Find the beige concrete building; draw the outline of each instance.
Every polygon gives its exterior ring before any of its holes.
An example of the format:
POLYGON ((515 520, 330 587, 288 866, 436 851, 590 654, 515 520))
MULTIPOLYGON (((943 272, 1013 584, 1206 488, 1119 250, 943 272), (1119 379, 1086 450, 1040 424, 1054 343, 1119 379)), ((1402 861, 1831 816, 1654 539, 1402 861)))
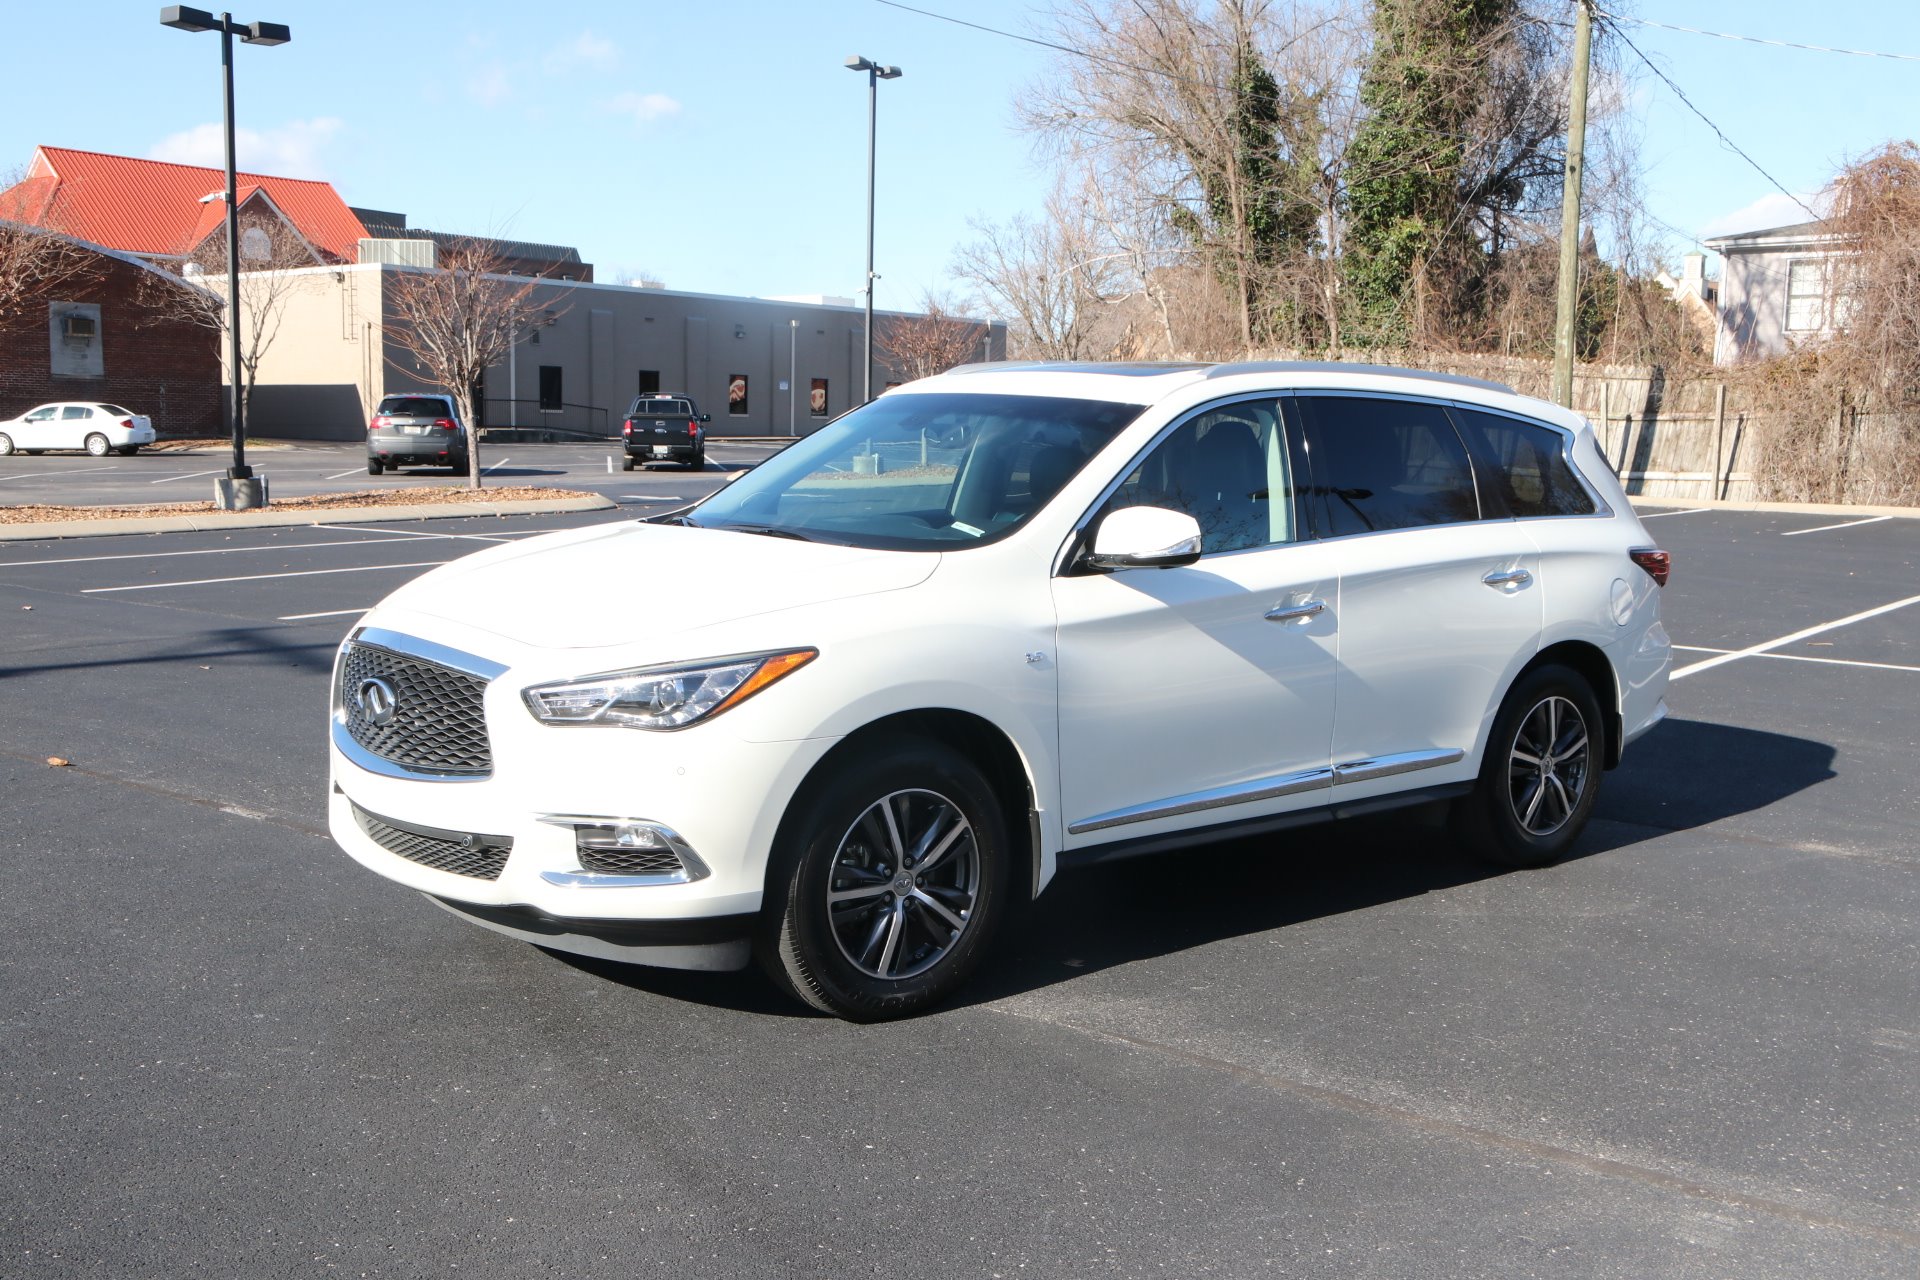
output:
MULTIPOLYGON (((764 300, 595 283, 553 281, 537 287, 546 316, 484 380, 482 426, 550 433, 559 439, 615 436, 634 396, 651 390, 688 393, 711 418, 709 433, 716 436, 779 436, 802 433, 861 402, 865 360, 864 309, 833 302, 764 300)), ((250 432, 265 437, 354 440, 363 436, 373 405, 388 392, 435 389, 408 355, 384 336, 386 282, 404 266, 363 263, 292 271, 279 330, 261 362, 250 410, 250 432)), ((981 321, 977 360, 1005 359, 1006 326, 981 321)), ((877 351, 874 392, 893 379, 877 351)), ((913 313, 879 312, 875 329, 887 320, 914 320, 913 313)))

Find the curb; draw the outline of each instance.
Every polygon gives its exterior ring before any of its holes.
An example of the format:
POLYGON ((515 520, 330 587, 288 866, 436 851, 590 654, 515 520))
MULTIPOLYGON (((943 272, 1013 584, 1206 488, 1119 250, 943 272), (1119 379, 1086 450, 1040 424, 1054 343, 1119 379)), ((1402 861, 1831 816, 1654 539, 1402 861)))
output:
POLYGON ((1642 507, 1670 509, 1732 511, 1846 517, 1888 517, 1920 519, 1920 508, 1898 506, 1825 503, 1771 502, 1636 496, 1629 496, 1630 504, 1637 509, 1642 507))
POLYGON ((85 519, 0 525, 0 542, 49 540, 135 534, 189 532, 352 523, 368 520, 406 520, 513 515, 540 512, 571 512, 619 508, 619 504, 598 494, 584 494, 576 498, 490 502, 486 501, 310 509, 268 509, 237 512, 110 519, 85 519))

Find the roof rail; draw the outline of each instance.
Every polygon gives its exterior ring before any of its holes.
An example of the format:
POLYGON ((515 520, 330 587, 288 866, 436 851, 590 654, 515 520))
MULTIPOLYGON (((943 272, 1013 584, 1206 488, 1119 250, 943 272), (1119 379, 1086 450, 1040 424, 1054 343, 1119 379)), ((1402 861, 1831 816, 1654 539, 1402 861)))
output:
POLYGON ((975 362, 956 366, 946 371, 947 374, 967 374, 989 372, 1032 371, 1099 373, 1114 376, 1148 377, 1180 372, 1203 370, 1210 367, 1206 362, 1154 361, 997 361, 993 362, 975 362))
POLYGON ((1347 373, 1437 381, 1512 394, 1519 394, 1510 386, 1494 381, 1461 375, 1405 368, 1396 366, 1329 361, 1247 361, 1217 364, 1208 369, 1204 376, 1210 379, 1246 373, 1347 373))

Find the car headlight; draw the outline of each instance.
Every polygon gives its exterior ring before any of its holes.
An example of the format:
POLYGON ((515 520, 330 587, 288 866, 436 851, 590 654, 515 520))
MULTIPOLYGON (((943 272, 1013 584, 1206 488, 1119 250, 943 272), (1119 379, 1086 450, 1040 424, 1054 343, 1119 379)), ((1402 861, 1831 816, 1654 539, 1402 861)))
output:
POLYGON ((523 697, 532 714, 543 723, 612 725, 659 730, 680 728, 733 707, 817 657, 817 649, 807 648, 722 658, 702 662, 638 669, 537 686, 524 690, 523 697))

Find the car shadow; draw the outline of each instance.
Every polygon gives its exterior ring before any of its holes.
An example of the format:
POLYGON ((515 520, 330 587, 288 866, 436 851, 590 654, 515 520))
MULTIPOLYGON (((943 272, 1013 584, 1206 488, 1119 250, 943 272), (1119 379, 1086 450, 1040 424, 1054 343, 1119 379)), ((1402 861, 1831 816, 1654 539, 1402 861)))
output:
POLYGON ((69 647, 6 654, 9 661, 0 664, 0 680, 50 673, 231 662, 276 670, 290 666, 310 675, 331 673, 338 640, 294 642, 295 630, 284 627, 238 627, 214 630, 195 637, 192 646, 132 657, 121 655, 116 646, 96 645, 92 654, 69 647))
MULTIPOLYGON (((992 958, 947 1007, 982 1004, 1063 983, 1094 972, 1514 873, 1479 860, 1455 841, 1437 804, 1256 837, 1219 841, 1169 853, 1063 872, 1002 936, 992 958)), ((1623 765, 1606 776, 1595 818, 1567 859, 1576 861, 1762 808, 1834 777, 1834 746, 1786 735, 1703 722, 1668 720, 1628 751, 1623 765)), ((662 970, 556 953, 567 964, 637 990, 743 1012, 812 1017, 754 973, 706 974, 662 970)))

